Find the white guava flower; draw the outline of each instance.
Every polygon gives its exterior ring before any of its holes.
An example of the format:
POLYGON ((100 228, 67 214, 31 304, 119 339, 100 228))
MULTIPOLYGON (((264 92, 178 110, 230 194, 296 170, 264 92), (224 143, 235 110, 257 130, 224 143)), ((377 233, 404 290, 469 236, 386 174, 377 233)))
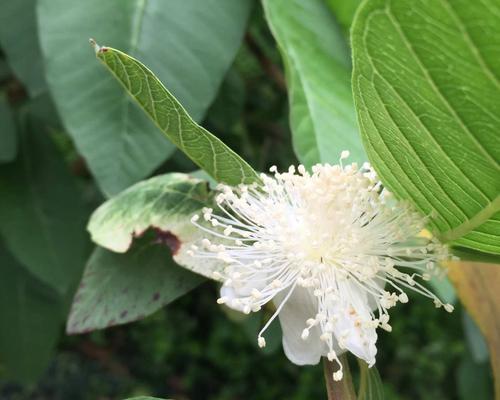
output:
POLYGON ((301 365, 318 363, 322 355, 337 361, 339 367, 333 378, 342 379, 342 366, 337 357, 346 349, 372 366, 375 362, 377 327, 390 331, 388 310, 399 302, 408 303, 407 288, 432 299, 435 305, 452 312, 452 305, 443 303, 430 291, 419 283, 417 279, 428 280, 438 269, 435 262, 448 257, 447 248, 435 240, 417 236, 423 229, 426 221, 407 204, 394 200, 376 178, 375 172, 366 164, 360 169, 354 164, 343 166, 341 161, 349 155, 343 151, 340 165, 315 165, 310 175, 303 166, 292 167, 285 173, 278 173, 275 166, 270 169, 274 176, 261 175, 262 184, 241 185, 236 188, 220 185, 216 199, 219 210, 204 209, 202 217, 195 215, 191 221, 208 234, 190 253, 194 257, 219 259, 225 266, 213 276, 223 282, 219 303, 246 313, 258 310, 272 300, 277 309, 258 335, 258 345, 265 346, 264 331, 278 315, 282 326, 284 352, 293 363, 301 365))

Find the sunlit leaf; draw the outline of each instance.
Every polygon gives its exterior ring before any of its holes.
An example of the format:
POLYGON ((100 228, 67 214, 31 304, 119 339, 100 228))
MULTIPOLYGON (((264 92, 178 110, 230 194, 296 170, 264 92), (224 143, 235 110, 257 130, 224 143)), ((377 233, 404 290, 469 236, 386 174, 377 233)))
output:
POLYGON ((409 199, 424 214, 430 216, 432 228, 439 234, 442 240, 485 252, 500 254, 500 142, 497 135, 500 130, 500 59, 497 51, 500 44, 500 3, 490 0, 471 2, 466 0, 437 2, 420 0, 375 0, 364 2, 356 16, 352 30, 353 70, 353 87, 360 126, 365 146, 371 161, 384 183, 399 197, 409 199))

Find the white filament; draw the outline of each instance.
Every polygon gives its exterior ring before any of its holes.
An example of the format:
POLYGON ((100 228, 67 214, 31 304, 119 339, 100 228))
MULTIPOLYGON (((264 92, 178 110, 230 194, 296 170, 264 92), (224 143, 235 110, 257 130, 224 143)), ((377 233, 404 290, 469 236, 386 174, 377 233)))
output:
MULTIPOLYGON (((328 347, 327 358, 338 361, 339 369, 335 374, 335 379, 342 379, 342 368, 334 348, 346 349, 365 359, 371 366, 375 361, 376 327, 390 331, 388 310, 399 302, 409 302, 405 290, 410 289, 433 300, 436 306, 452 311, 451 304, 444 304, 417 279, 427 280, 438 271, 435 262, 448 257, 447 248, 434 239, 419 237, 426 221, 405 203, 395 201, 379 182, 374 171, 365 163, 361 169, 355 164, 345 166, 341 165, 315 165, 310 175, 302 165, 296 170, 292 165, 286 173, 278 173, 275 166, 270 169, 274 176, 261 175, 262 185, 241 185, 235 189, 221 184, 216 200, 220 210, 204 209, 201 218, 197 215, 191 220, 208 235, 191 253, 195 257, 219 259, 226 267, 214 278, 223 280, 222 294, 218 301, 247 313, 259 310, 279 293, 284 291, 284 296, 275 313, 258 335, 259 346, 265 346, 264 332, 293 293, 295 286, 309 289, 317 300, 317 312, 304 321, 302 340, 309 340, 310 328, 318 326, 321 332, 320 339, 328 347)), ((342 152, 341 161, 349 156, 348 152, 342 152)))

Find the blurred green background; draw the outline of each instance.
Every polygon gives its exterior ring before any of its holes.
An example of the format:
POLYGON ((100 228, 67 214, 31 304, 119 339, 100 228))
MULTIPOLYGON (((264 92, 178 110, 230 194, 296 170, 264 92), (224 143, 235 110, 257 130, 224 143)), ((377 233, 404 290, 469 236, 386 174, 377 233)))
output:
MULTIPOLYGON (((245 318, 228 313, 215 303, 217 286, 208 281, 159 312, 139 322, 78 336, 66 337, 63 326, 75 288, 92 247, 84 230, 86 218, 111 192, 116 192, 146 176, 171 171, 191 172, 197 168, 181 152, 166 148, 163 160, 133 173, 96 179, 99 166, 88 152, 85 135, 99 135, 102 124, 74 128, 100 119, 95 110, 113 108, 120 99, 106 98, 87 89, 84 81, 77 87, 71 77, 88 68, 96 71, 90 86, 113 85, 87 44, 88 34, 74 41, 75 32, 97 31, 104 44, 120 48, 120 35, 129 35, 141 53, 167 66, 180 55, 171 49, 167 53, 160 49, 169 31, 144 32, 139 40, 113 23, 113 12, 124 13, 132 19, 154 17, 156 8, 182 7, 182 0, 155 1, 150 10, 126 14, 126 7, 147 7, 146 1, 109 1, 101 11, 99 2, 23 0, 12 2, 3 1, 0 5, 0 333, 0 400, 36 399, 61 400, 121 399, 140 394, 179 399, 325 399, 322 366, 296 367, 285 358, 279 342, 279 326, 272 328, 265 353, 255 345, 260 316, 245 318), (70 240, 71 254, 56 257, 72 273, 64 282, 69 288, 59 291, 31 269, 31 262, 45 262, 44 250, 36 240, 60 222, 74 229, 48 240, 55 245, 51 251, 63 253, 70 240), (33 208, 54 218, 42 224, 30 218, 33 208), (57 210, 46 210, 49 201, 68 212, 57 216, 57 210), (70 103, 84 97, 78 116, 70 103), (67 57, 70 68, 61 74, 57 72, 67 57), (71 59, 75 51, 82 55, 83 64, 71 59), (91 8, 87 13, 74 13, 74 9, 91 8), (103 26, 102 15, 110 20, 103 26), (32 251, 33 258, 22 254, 32 251), (86 111, 85 104, 95 107, 86 111)), ((201 123, 246 159, 258 171, 276 165, 282 169, 297 163, 292 148, 288 119, 288 101, 283 64, 259 2, 246 2, 239 37, 235 37, 234 54, 227 55, 226 65, 220 66, 210 94, 200 94, 198 106, 201 123)), ((452 315, 442 313, 421 297, 392 311, 393 333, 380 333, 377 366, 382 377, 388 399, 492 399, 493 395, 487 348, 477 328, 459 305, 452 315)), ((331 8, 324 7, 347 33, 346 23, 358 2, 330 2, 331 8)), ((205 25, 190 25, 180 20, 178 29, 190 32, 203 29, 205 25)), ((177 86, 192 94, 197 96, 188 79, 177 86)), ((210 7, 214 4, 190 0, 190 7, 210 7)), ((449 286, 440 287, 451 300, 455 295, 449 286)), ((220 3, 214 15, 225 13, 220 3)), ((195 50, 211 53, 211 48, 195 50)), ((92 146, 101 146, 97 139, 92 146)))

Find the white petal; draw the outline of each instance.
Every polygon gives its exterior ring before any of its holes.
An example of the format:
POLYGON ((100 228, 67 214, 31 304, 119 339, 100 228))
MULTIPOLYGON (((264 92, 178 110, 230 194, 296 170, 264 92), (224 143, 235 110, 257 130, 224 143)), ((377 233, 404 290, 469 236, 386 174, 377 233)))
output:
MULTIPOLYGON (((289 360, 298 365, 314 365, 318 363, 322 355, 326 355, 327 349, 324 343, 319 339, 320 333, 318 327, 314 327, 310 330, 309 337, 305 340, 301 339, 302 332, 307 326, 306 321, 310 318, 314 318, 318 311, 316 298, 312 295, 308 289, 297 286, 292 294, 280 312, 279 317, 284 339, 282 339, 284 351, 289 360)), ((278 307, 286 294, 286 290, 275 296, 274 301, 278 307)))
POLYGON ((225 305, 237 311, 243 312, 243 308, 244 308, 243 304, 236 301, 239 297, 235 290, 231 287, 230 287, 223 285, 220 290, 221 298, 226 298, 225 305))
POLYGON ((231 286, 222 285, 220 291, 221 297, 225 297, 227 300, 225 304, 229 307, 238 311, 243 312, 244 306, 243 304, 237 301, 237 299, 245 298, 251 295, 252 289, 256 289, 261 290, 265 287, 265 281, 261 278, 266 276, 263 274, 257 274, 253 280, 249 280, 242 286, 240 286, 236 289, 231 286))
POLYGON ((335 324, 333 324, 333 330, 337 340, 342 341, 346 349, 358 357, 366 361, 371 367, 375 362, 375 356, 377 352, 376 344, 377 338, 376 328, 371 326, 361 325, 357 324, 359 320, 367 321, 371 320, 369 299, 366 292, 359 288, 356 284, 349 282, 342 282, 342 292, 350 294, 349 298, 344 297, 340 302, 331 304, 330 314, 336 314, 338 318, 335 324), (348 333, 346 337, 344 333, 348 333))

